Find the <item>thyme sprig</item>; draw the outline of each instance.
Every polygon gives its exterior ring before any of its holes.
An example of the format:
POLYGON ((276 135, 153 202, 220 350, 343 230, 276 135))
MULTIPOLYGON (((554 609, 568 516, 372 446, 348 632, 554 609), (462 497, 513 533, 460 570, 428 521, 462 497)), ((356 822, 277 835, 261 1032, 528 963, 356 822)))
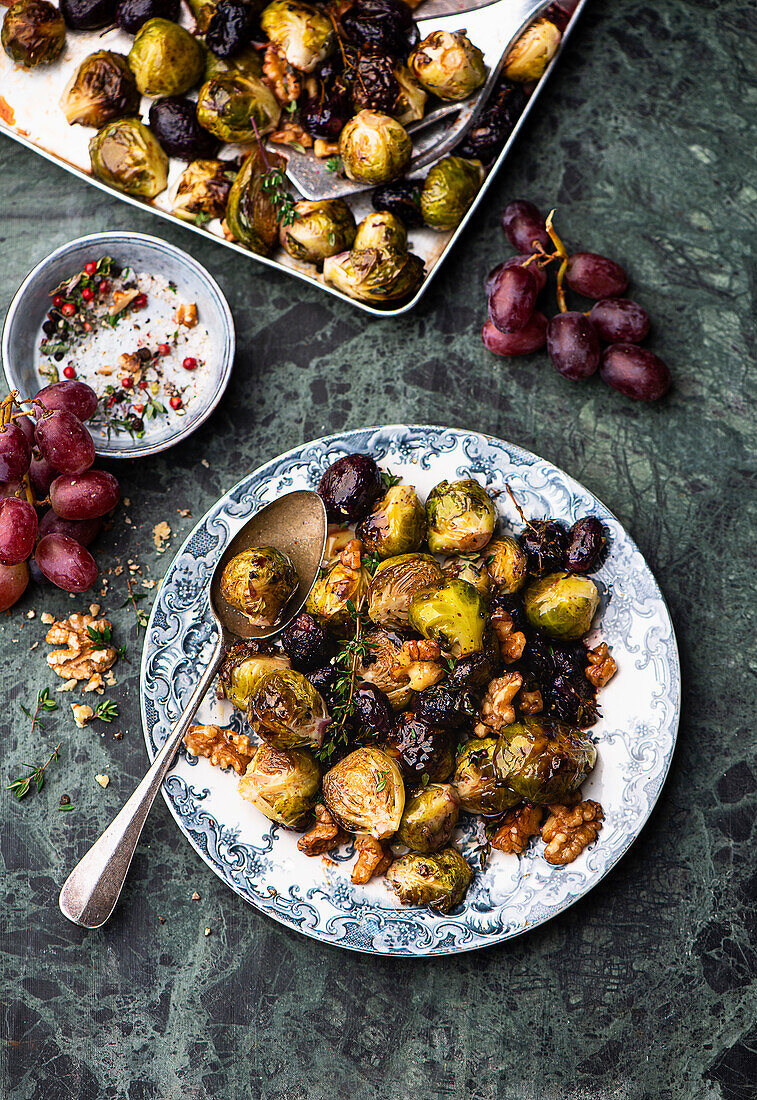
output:
POLYGON ((32 723, 30 731, 30 735, 34 733, 35 729, 44 730, 44 722, 39 718, 40 712, 50 712, 58 709, 58 705, 56 701, 50 698, 49 688, 44 688, 39 691, 37 696, 35 708, 33 713, 24 705, 20 704, 22 710, 32 723))
POLYGON ((368 616, 349 599, 345 605, 355 624, 353 637, 339 643, 339 652, 332 662, 336 675, 332 693, 331 717, 332 721, 325 732, 323 744, 314 752, 321 761, 329 761, 340 746, 346 746, 348 739, 347 723, 354 713, 354 695, 357 679, 357 670, 364 661, 374 644, 365 640, 365 632, 370 623, 368 616))
POLYGON ((108 700, 103 700, 97 707, 94 713, 93 717, 108 723, 112 722, 115 718, 119 717, 119 710, 118 706, 115 702, 108 700))
MULTIPOLYGON (((109 625, 105 626, 96 628, 97 627, 87 626, 87 633, 89 638, 93 643, 93 650, 94 652, 112 647, 112 629, 109 625)), ((115 648, 119 658, 126 659, 126 648, 124 644, 120 647, 113 646, 115 648)))
POLYGON ((145 599, 145 595, 142 593, 134 594, 132 586, 131 579, 127 577, 127 585, 129 594, 126 600, 120 606, 123 608, 131 604, 133 606, 139 630, 146 628, 148 621, 147 613, 142 609, 138 607, 138 603, 145 599))
POLYGON ((261 180, 262 190, 266 192, 275 210, 276 221, 284 226, 292 225, 299 215, 295 209, 295 200, 286 185, 286 177, 284 171, 277 167, 271 167, 263 176, 261 180))
POLYGON ((24 777, 19 777, 9 783, 6 787, 19 802, 28 794, 32 784, 36 787, 38 794, 42 790, 45 780, 45 771, 53 760, 57 760, 60 747, 63 742, 59 742, 42 766, 23 763, 24 767, 29 769, 31 774, 24 777))

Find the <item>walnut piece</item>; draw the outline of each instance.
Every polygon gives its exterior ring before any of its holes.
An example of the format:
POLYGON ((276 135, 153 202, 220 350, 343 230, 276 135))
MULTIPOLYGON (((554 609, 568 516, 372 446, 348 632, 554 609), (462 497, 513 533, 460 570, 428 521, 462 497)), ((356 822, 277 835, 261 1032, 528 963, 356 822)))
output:
POLYGON ((595 840, 602 827, 604 816, 601 804, 591 800, 586 800, 571 806, 560 804, 550 804, 549 808, 550 814, 541 829, 542 839, 546 842, 545 857, 548 862, 558 865, 565 865, 575 860, 585 848, 595 840))
MULTIPOLYGON (((267 83, 280 103, 285 105, 298 99, 302 89, 302 82, 300 76, 288 63, 285 55, 281 49, 273 43, 269 43, 266 48, 263 63, 263 72, 267 83)), ((274 133, 270 139, 275 141, 279 140, 274 133)))
POLYGON ((523 676, 517 672, 508 672, 490 682, 482 704, 480 715, 473 732, 479 737, 491 736, 515 721, 515 709, 512 702, 523 683, 523 676))
POLYGON ((415 691, 420 691, 438 682, 445 674, 445 669, 438 661, 441 655, 441 649, 436 641, 429 639, 410 640, 403 643, 390 667, 390 678, 395 682, 408 684, 415 691))
POLYGON ((107 774, 96 774, 95 777, 96 782, 104 789, 109 785, 110 779, 107 774))
POLYGON ((178 308, 174 317, 176 323, 188 328, 192 328, 196 326, 198 322, 198 313, 196 303, 182 303, 178 308))
POLYGON ((516 704, 521 713, 525 715, 533 715, 543 712, 543 698, 540 690, 536 689, 530 691, 522 689, 519 693, 516 699, 516 704))
POLYGON ((341 555, 341 553, 354 538, 353 533, 348 529, 336 529, 328 534, 325 547, 324 556, 327 561, 331 562, 337 557, 341 555))
POLYGON ((501 608, 496 608, 491 616, 491 623, 498 640, 501 656, 505 664, 510 664, 520 659, 525 649, 526 639, 523 632, 513 630, 513 620, 509 612, 501 608))
POLYGON ((85 728, 89 720, 94 717, 94 711, 90 706, 83 704, 71 704, 74 720, 78 728, 85 728))
POLYGON ((167 547, 168 540, 170 539, 172 532, 169 524, 165 521, 161 521, 153 527, 153 542, 158 553, 163 553, 167 547))
POLYGON ((248 736, 235 733, 230 729, 211 724, 191 726, 184 737, 184 743, 189 753, 195 756, 204 757, 210 760, 211 765, 222 768, 232 768, 239 775, 244 775, 254 752, 254 747, 248 736))
POLYGON ((278 129, 269 135, 269 140, 275 143, 284 144, 295 146, 300 146, 304 149, 311 148, 313 144, 313 138, 302 129, 298 122, 287 121, 278 129))
POLYGON ((322 159, 328 158, 339 154, 339 146, 338 142, 330 142, 316 137, 314 144, 314 154, 317 158, 322 159))
POLYGON ((77 681, 86 680, 83 691, 104 691, 103 673, 114 664, 118 656, 117 651, 112 645, 100 644, 90 637, 89 628, 95 633, 105 634, 112 629, 112 624, 106 619, 96 619, 90 614, 73 613, 68 619, 54 622, 44 638, 48 644, 66 647, 47 654, 47 664, 65 681, 77 681))
POLYGON ((543 808, 527 802, 507 812, 502 825, 497 830, 492 838, 492 847, 506 853, 522 854, 531 838, 539 834, 543 812, 543 808))
POLYGON ((358 857, 352 872, 352 882, 356 884, 366 884, 371 878, 384 874, 393 861, 391 852, 373 837, 365 835, 356 838, 356 847, 358 851, 358 857))
POLYGON ((352 538, 346 544, 340 554, 340 560, 342 565, 346 568, 355 571, 360 570, 362 559, 362 542, 358 539, 352 538))
POLYGON ((588 664, 585 675, 597 690, 603 688, 615 674, 617 670, 616 663, 610 654, 607 643, 602 643, 587 652, 588 664))
POLYGON ((333 850, 341 843, 346 840, 346 836, 334 821, 325 806, 319 804, 315 808, 314 813, 316 820, 315 825, 297 841, 297 848, 308 856, 317 856, 333 850))

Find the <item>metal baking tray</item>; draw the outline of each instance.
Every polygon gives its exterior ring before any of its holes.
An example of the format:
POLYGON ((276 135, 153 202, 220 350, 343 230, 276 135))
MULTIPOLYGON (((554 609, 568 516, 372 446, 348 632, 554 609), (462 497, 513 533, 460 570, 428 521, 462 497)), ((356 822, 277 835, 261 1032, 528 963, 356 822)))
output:
MULTIPOLYGON (((529 97, 520 117, 500 154, 491 167, 472 205, 456 230, 442 234, 425 228, 410 232, 411 249, 424 260, 426 268, 424 281, 412 298, 396 308, 381 308, 353 300, 327 284, 312 265, 299 263, 281 250, 268 259, 224 238, 219 220, 200 228, 177 217, 171 212, 169 196, 186 165, 171 158, 167 189, 153 200, 144 200, 123 194, 92 176, 89 167, 88 143, 95 130, 67 123, 59 106, 60 96, 73 71, 86 56, 100 48, 128 54, 133 39, 116 28, 100 32, 69 32, 63 54, 55 64, 28 71, 17 65, 0 49, 0 132, 96 187, 131 205, 144 209, 202 236, 211 236, 224 246, 253 261, 290 274, 368 313, 379 317, 396 316, 407 312, 416 306, 481 203, 496 173, 509 154, 520 130, 546 84, 587 1, 580 0, 565 30, 557 53, 529 97)), ((427 0, 417 12, 419 18, 459 12, 463 29, 465 12, 489 6, 456 0, 427 0)), ((370 211, 370 192, 364 192, 347 199, 358 221, 370 211)), ((142 116, 146 118, 151 101, 143 97, 142 116)), ((226 146, 226 150, 244 151, 243 147, 226 146)))

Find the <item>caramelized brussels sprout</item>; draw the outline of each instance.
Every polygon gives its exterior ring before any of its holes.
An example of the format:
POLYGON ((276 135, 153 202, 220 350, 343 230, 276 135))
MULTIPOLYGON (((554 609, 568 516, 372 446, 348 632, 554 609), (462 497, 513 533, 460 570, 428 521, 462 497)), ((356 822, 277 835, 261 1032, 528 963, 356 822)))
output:
POLYGON ((280 115, 280 107, 272 92, 260 79, 235 71, 207 79, 200 89, 197 102, 197 115, 200 125, 224 142, 249 142, 255 139, 254 122, 260 135, 266 134, 276 126, 280 115))
POLYGON ((484 550, 483 557, 493 589, 498 592, 515 593, 523 587, 527 578, 527 557, 517 541, 509 536, 501 536, 491 540, 484 550))
POLYGON ((387 872, 386 876, 402 904, 429 908, 436 912, 446 913, 462 901, 473 876, 473 870, 461 854, 451 847, 444 849, 437 854, 424 854, 410 853, 393 862, 387 872))
POLYGON ((457 227, 476 196, 484 176, 484 169, 479 161, 449 155, 433 166, 425 180, 421 194, 421 210, 425 223, 432 228, 442 231, 450 231, 457 227))
POLYGON ((205 61, 202 46, 190 33, 176 23, 162 18, 152 18, 145 23, 135 37, 128 60, 141 93, 150 97, 182 94, 198 83, 204 73, 205 61))
POLYGON ((339 139, 339 150, 346 176, 351 180, 372 184, 384 183, 402 174, 408 165, 412 156, 412 142, 402 124, 385 114, 370 110, 361 110, 344 126, 339 139))
POLYGON ((219 686, 224 697, 230 700, 235 707, 241 710, 246 710, 253 691, 259 680, 267 673, 274 670, 289 668, 291 664, 286 656, 256 652, 254 643, 241 642, 230 649, 226 655, 219 673, 219 686))
POLYGON ((399 768, 392 758, 376 746, 365 746, 354 751, 340 761, 323 777, 323 794, 324 802, 333 819, 347 831, 355 833, 366 833, 378 840, 388 839, 396 833, 400 823, 405 803, 404 783, 399 768))
POLYGON ((364 639, 367 653, 357 671, 357 678, 374 685, 385 694, 393 710, 399 711, 406 707, 413 693, 407 679, 396 680, 395 674, 403 639, 391 631, 379 627, 366 632, 364 639))
POLYGON ((210 50, 206 50, 204 82, 214 77, 234 73, 239 73, 244 76, 258 78, 262 77, 263 71, 259 53, 254 46, 247 46, 239 51, 230 59, 220 58, 210 50))
POLYGON ((319 747, 322 743, 324 732, 330 721, 324 700, 303 674, 291 669, 272 669, 256 680, 249 700, 248 717, 262 738, 281 750, 303 747, 319 747))
POLYGON ((580 638, 588 632, 599 603, 599 593, 593 581, 581 575, 560 572, 549 574, 531 583, 525 592, 524 600, 527 619, 532 627, 552 637, 563 639, 580 638))
POLYGON ((526 718, 505 728, 500 732, 493 758, 493 764, 498 778, 517 794, 518 798, 541 804, 556 802, 575 792, 584 781, 596 763, 597 755, 596 748, 588 735, 576 727, 540 716, 526 718))
POLYGON ((431 726, 412 712, 406 712, 400 715, 385 744, 386 752, 397 760, 405 777, 416 785, 426 777, 426 781, 445 782, 454 771, 454 759, 450 732, 440 726, 431 726))
POLYGON ((303 72, 312 72, 331 52, 335 43, 334 27, 326 13, 298 0, 274 0, 263 11, 260 18, 261 27, 271 41, 283 52, 289 65, 303 72))
POLYGON ((414 254, 372 249, 354 250, 325 259, 323 271, 325 281, 332 284, 349 297, 359 300, 378 303, 399 300, 410 296, 419 286, 423 276, 424 262, 414 254))
POLYGON ((201 160, 193 161, 183 172, 176 185, 172 207, 174 214, 186 221, 207 220, 224 216, 231 187, 236 174, 235 165, 219 160, 201 160))
POLYGON ((375 212, 366 216, 359 224, 353 246, 356 250, 369 249, 392 249, 400 253, 407 251, 407 231, 401 221, 389 212, 375 212))
POLYGON ((436 852, 448 843, 459 817, 460 799, 456 789, 448 783, 432 783, 410 796, 406 802, 404 811, 396 837, 411 850, 422 853, 436 852))
POLYGON ((284 553, 272 547, 252 547, 236 555, 228 561, 222 572, 220 584, 221 594, 231 606, 246 615, 254 626, 269 627, 274 625, 283 609, 298 587, 298 577, 291 559, 284 553))
POLYGON ((93 174, 110 185, 128 194, 152 199, 164 190, 167 184, 168 159, 151 131, 137 119, 122 119, 108 122, 89 142, 89 152, 93 174))
POLYGON ((410 70, 423 87, 443 100, 461 101, 482 85, 486 81, 487 72, 483 54, 463 33, 436 30, 420 42, 410 55, 408 62, 410 70))
POLYGON ((256 144, 246 158, 230 190, 226 210, 226 224, 233 237, 252 251, 262 255, 269 255, 272 251, 278 236, 277 212, 269 193, 263 187, 263 180, 270 167, 282 167, 283 159, 270 152, 266 153, 267 163, 260 147, 256 144))
POLYGON ((320 787, 320 771, 317 763, 306 750, 298 749, 284 751, 265 743, 258 747, 238 785, 239 794, 268 818, 291 828, 301 823, 313 809, 320 787))
POLYGON ((124 55, 102 49, 90 55, 82 62, 69 81, 62 95, 60 104, 68 123, 99 128, 112 119, 137 116, 141 98, 133 74, 124 55))
POLYGON ((26 68, 31 68, 54 61, 62 51, 65 40, 65 22, 59 10, 46 0, 17 0, 5 12, 0 39, 3 49, 12 60, 26 68))
POLYGON ((295 220, 289 225, 281 225, 279 236, 281 245, 287 253, 297 260, 318 264, 326 258, 351 248, 355 237, 356 225, 352 211, 342 199, 314 201, 301 201, 294 204, 295 220))
POLYGON ((490 581, 484 560, 479 556, 472 556, 460 555, 449 558, 443 565, 442 571, 445 577, 466 581, 479 591, 485 597, 489 596, 490 581))
POLYGON ((424 509, 412 486, 397 485, 390 488, 365 520, 358 526, 356 534, 363 544, 364 549, 385 559, 414 553, 419 549, 425 536, 426 522, 424 509))
POLYGON ((408 553, 380 562, 372 579, 368 595, 368 614, 372 621, 378 624, 402 629, 407 627, 410 605, 415 594, 443 576, 437 560, 432 555, 408 553))
POLYGON ((400 90, 392 111, 392 116, 405 127, 412 122, 420 120, 424 117, 427 98, 427 94, 423 87, 416 81, 408 68, 404 65, 400 65, 394 68, 393 73, 400 90))
POLYGON ((409 625, 425 637, 436 640, 444 652, 459 656, 482 649, 486 622, 486 602, 478 590, 466 581, 444 578, 413 596, 409 612, 409 625))
POLYGON ((196 103, 187 97, 173 96, 160 99, 152 103, 148 115, 149 126, 168 155, 187 161, 215 157, 219 147, 219 141, 199 124, 197 118, 196 103))
POLYGON ((442 481, 433 488, 426 501, 426 513, 428 525, 428 546, 433 553, 470 553, 483 549, 491 539, 496 521, 496 513, 491 499, 479 483, 471 479, 464 479, 453 482, 442 481))
POLYGON ((369 572, 363 568, 355 570, 345 566, 338 557, 324 575, 317 579, 308 597, 306 607, 307 611, 322 620, 337 636, 349 629, 355 619, 349 605, 359 609, 367 594, 370 580, 369 572))
POLYGON ((452 782, 459 795, 462 809, 467 812, 481 814, 488 817, 498 816, 522 800, 522 796, 516 793, 503 781, 495 767, 494 760, 497 743, 496 738, 471 739, 464 745, 457 758, 455 773, 452 782))
POLYGON ((198 33, 204 35, 207 31, 211 20, 217 9, 217 0, 187 0, 188 5, 195 19, 198 33))
POLYGON ((539 18, 528 27, 510 50, 505 61, 504 74, 508 80, 524 83, 539 80, 555 53, 561 40, 561 33, 554 23, 544 18, 539 18))

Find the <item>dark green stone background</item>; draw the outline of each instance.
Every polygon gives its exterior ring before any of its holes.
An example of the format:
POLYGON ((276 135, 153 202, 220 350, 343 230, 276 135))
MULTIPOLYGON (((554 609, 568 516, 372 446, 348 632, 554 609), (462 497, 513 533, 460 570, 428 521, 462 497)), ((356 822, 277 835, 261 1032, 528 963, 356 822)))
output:
MULTIPOLYGON (((219 410, 196 436, 156 460, 117 467, 130 503, 97 547, 103 568, 132 555, 159 577, 171 558, 154 553, 151 527, 166 517, 174 530, 173 546, 220 493, 258 464, 288 447, 336 429, 403 420, 481 429, 535 450, 579 478, 614 510, 642 547, 670 603, 683 654, 684 712, 673 770, 649 825, 622 864, 586 899, 549 924, 502 947, 438 961, 378 960, 321 946, 264 918, 224 887, 185 842, 160 799, 150 818, 120 908, 104 930, 85 934, 59 916, 56 894, 68 871, 130 793, 147 763, 138 715, 138 637, 128 611, 113 611, 132 658, 110 695, 121 705, 123 740, 76 728, 62 709, 33 743, 19 705, 53 679, 44 662, 40 611, 68 612, 86 602, 38 589, 2 620, 3 782, 60 737, 63 751, 44 791, 19 805, 2 798, 3 1097, 90 1100, 244 1100, 385 1100, 461 1098, 480 1100, 748 1100, 757 1081, 754 813, 754 624, 746 598, 754 568, 754 373, 749 379, 756 179, 754 158, 754 10, 751 0, 594 0, 543 99, 451 262, 414 315, 382 322, 105 196, 3 139, 0 304, 4 309, 30 266, 63 241, 94 230, 125 228, 164 235, 205 262, 229 297, 239 334, 235 374, 219 410), (655 407, 634 404, 594 381, 579 386, 558 378, 543 354, 511 363, 486 354, 480 343, 483 274, 509 252, 498 228, 498 210, 516 195, 558 207, 558 222, 573 245, 608 252, 631 269, 633 291, 654 315, 652 347, 670 363, 676 382, 671 396, 655 407), (67 816, 55 809, 64 791, 77 803, 67 816), (112 776, 106 792, 93 782, 99 771, 112 776)), ((123 599, 123 577, 113 579, 112 608, 123 599)))

